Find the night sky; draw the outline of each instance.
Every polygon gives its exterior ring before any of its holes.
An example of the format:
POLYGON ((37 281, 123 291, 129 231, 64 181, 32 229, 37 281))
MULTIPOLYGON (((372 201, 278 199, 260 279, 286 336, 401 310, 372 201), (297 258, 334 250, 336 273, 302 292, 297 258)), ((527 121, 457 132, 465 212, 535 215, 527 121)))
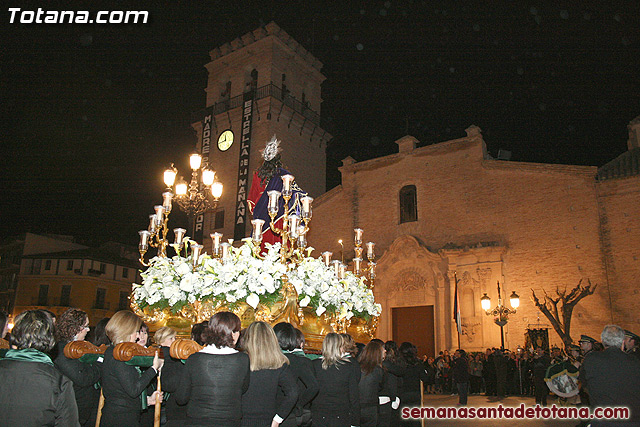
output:
MULTIPOLYGON (((210 50, 273 20, 324 63, 323 125, 335 137, 328 145, 328 189, 340 183, 337 167, 348 154, 359 161, 398 151, 394 141, 407 133, 416 136, 423 146, 464 136, 464 129, 473 124, 481 128, 490 153, 496 156, 499 149, 512 151, 512 161, 538 162, 601 166, 626 150, 627 123, 640 114, 640 2, 477 2, 387 1, 155 2, 147 24, 118 25, 74 24, 10 24, 6 6, 0 17, 0 112, 0 238, 30 231, 73 235, 92 245, 108 240, 137 244, 137 230, 145 228, 154 204, 160 202, 163 169, 174 161, 180 170, 187 170, 187 157, 197 142, 189 121, 192 113, 205 107, 206 65, 210 50)), ((69 10, 69 4, 55 2, 17 2, 11 6, 25 9, 69 10)), ((113 3, 87 2, 88 10, 144 9, 142 4, 117 7, 113 3)), ((177 217, 173 225, 186 225, 186 218, 177 217)))

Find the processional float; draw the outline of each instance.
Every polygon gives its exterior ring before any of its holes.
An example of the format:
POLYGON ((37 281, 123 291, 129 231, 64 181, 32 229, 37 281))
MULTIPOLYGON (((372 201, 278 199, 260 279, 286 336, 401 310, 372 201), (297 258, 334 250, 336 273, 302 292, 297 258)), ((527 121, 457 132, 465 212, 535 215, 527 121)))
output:
MULTIPOLYGON (((207 320, 218 311, 232 311, 241 318, 243 327, 257 320, 274 325, 280 322, 290 322, 305 334, 308 349, 320 351, 323 338, 329 332, 348 332, 357 341, 367 342, 374 337, 381 308, 374 300, 373 292, 376 262, 373 242, 363 243, 363 229, 354 229, 354 256, 350 268, 341 260, 332 260, 332 253, 327 251, 317 258, 310 256, 314 249, 307 246, 307 235, 312 217, 312 199, 298 187, 293 176, 280 166, 278 141, 274 136, 263 151, 264 165, 269 165, 272 172, 266 179, 259 178, 256 171, 251 192, 255 195, 251 235, 239 242, 224 241, 221 233, 212 233, 212 255, 203 254, 203 245, 190 239, 183 228, 174 228, 174 242, 169 242, 169 219, 174 199, 179 206, 184 205, 186 183, 173 187, 177 171, 172 167, 165 172, 165 182, 168 188, 164 191, 162 204, 155 206, 155 213, 151 215, 148 228, 139 232, 140 261, 147 269, 141 273, 142 283, 133 285, 131 307, 149 326, 152 331, 168 325, 177 330, 180 336, 188 336, 191 325, 207 320), (157 255, 149 260, 144 257, 151 248, 157 248, 157 255), (169 249, 173 249, 174 256, 168 255, 169 249)), ((222 193, 219 185, 217 197, 222 193)))

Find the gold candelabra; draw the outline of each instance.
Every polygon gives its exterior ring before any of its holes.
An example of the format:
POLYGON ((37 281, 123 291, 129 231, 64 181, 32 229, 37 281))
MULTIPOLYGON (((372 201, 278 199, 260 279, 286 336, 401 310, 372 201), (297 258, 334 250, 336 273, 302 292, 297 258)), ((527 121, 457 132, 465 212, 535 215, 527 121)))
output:
MULTIPOLYGON (((363 254, 365 248, 363 248, 363 229, 359 228, 354 228, 354 250, 355 256, 352 260, 353 266, 353 272, 357 277, 364 278, 367 283, 369 288, 372 289, 374 285, 376 264, 375 259, 375 242, 367 242, 365 245, 367 252, 367 262, 366 266, 364 265, 363 254)), ((341 239, 338 241, 341 246, 341 260, 331 260, 333 252, 327 251, 322 253, 323 260, 326 266, 332 265, 337 276, 341 280, 344 276, 347 266, 344 262, 344 247, 341 239)))
MULTIPOLYGON (((173 164, 164 173, 164 182, 167 186, 166 191, 162 193, 163 203, 154 207, 155 213, 149 216, 149 224, 147 230, 139 231, 140 240, 139 244, 140 262, 145 266, 149 265, 144 258, 150 247, 157 248, 157 255, 161 257, 167 257, 167 247, 171 245, 179 255, 184 245, 185 229, 179 228, 174 229, 174 243, 170 245, 167 239, 169 216, 172 210, 172 202, 176 202, 181 209, 191 217, 216 207, 223 190, 222 183, 215 180, 215 172, 209 169, 206 165, 202 166, 202 157, 198 154, 191 154, 190 159, 190 164, 192 171, 191 183, 187 184, 181 177, 177 184, 175 183, 177 171, 173 164)), ((196 263, 203 246, 193 242, 191 246, 193 259, 196 263)))
MULTIPOLYGON (((190 166, 192 170, 192 174, 191 181, 187 184, 182 177, 175 185, 175 201, 180 207, 189 217, 193 217, 216 207, 219 199, 222 193, 223 187, 222 183, 215 179, 215 172, 209 169, 207 165, 202 165, 202 157, 198 154, 192 154, 190 157, 190 166)), ((178 170, 173 165, 164 172, 164 182, 170 190, 174 185, 178 170)))

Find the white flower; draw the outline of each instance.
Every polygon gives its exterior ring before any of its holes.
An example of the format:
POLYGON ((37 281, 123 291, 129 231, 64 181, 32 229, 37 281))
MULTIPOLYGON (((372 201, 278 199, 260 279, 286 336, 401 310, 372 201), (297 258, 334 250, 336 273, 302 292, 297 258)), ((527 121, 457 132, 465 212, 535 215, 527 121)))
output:
POLYGON ((191 272, 191 267, 185 262, 181 262, 175 269, 176 273, 177 273, 180 275, 185 275, 191 272))
POLYGON ((319 306, 316 310, 316 314, 319 316, 323 314, 326 310, 326 308, 322 306, 319 306))
POLYGON ((194 288, 194 274, 192 273, 188 273, 186 274, 185 274, 180 282, 180 289, 186 292, 192 292, 194 288))
POLYGON ((307 294, 299 303, 301 307, 307 307, 310 301, 310 298, 307 294))
POLYGON ((246 303, 252 307, 255 310, 259 302, 259 297, 255 293, 251 293, 246 299, 246 303))

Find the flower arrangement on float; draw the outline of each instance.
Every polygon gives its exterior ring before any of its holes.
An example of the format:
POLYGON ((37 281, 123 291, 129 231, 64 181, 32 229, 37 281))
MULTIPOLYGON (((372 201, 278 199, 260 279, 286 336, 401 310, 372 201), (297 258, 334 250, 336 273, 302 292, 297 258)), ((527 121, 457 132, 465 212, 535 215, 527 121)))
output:
MULTIPOLYGON (((366 320, 380 315, 381 305, 375 303, 373 292, 366 286, 364 278, 347 271, 341 280, 322 260, 306 256, 289 270, 287 265, 280 262, 281 244, 266 244, 261 257, 257 257, 250 241, 246 241, 239 248, 230 247, 227 256, 212 259, 208 254, 198 255, 198 260, 178 254, 170 258, 157 256, 151 259, 148 267, 141 275, 143 279, 141 284, 133 284, 133 300, 139 309, 157 311, 168 309, 175 314, 179 312, 186 306, 198 302, 233 308, 240 303, 245 303, 255 310, 260 305, 269 307, 283 299, 282 286, 286 280, 293 286, 298 296, 299 307, 311 307, 318 317, 325 314, 343 319, 362 318, 366 320)), ((185 238, 185 243, 192 242, 185 238)))

